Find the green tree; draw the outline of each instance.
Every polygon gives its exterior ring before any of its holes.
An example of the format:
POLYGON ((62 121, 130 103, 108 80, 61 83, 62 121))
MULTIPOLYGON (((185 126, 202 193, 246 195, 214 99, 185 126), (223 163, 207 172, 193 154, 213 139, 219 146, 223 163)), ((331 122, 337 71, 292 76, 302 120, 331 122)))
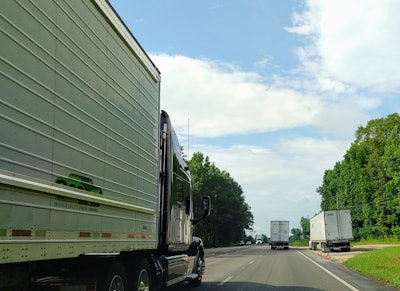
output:
POLYGON ((398 238, 400 238, 400 133, 399 126, 395 125, 392 130, 392 131, 387 140, 385 147, 383 160, 383 164, 386 170, 387 181, 385 187, 382 204, 386 204, 386 212, 381 214, 386 215, 386 223, 392 234, 398 238))
POLYGON ((301 217, 300 226, 301 224, 302 230, 302 234, 305 236, 303 237, 308 237, 310 234, 310 222, 309 218, 301 217))
POLYGON ((341 162, 337 162, 333 169, 326 170, 324 174, 322 184, 317 190, 321 197, 321 210, 337 209, 352 209, 353 230, 356 238, 395 236, 400 236, 400 146, 400 117, 397 112, 384 118, 369 121, 365 127, 360 126, 356 132, 354 141, 341 162))
MULTIPOLYGON (((193 182, 193 191, 195 202, 199 201, 201 196, 206 195, 210 195, 212 202, 211 216, 197 224, 195 228, 195 235, 201 236, 204 240, 205 244, 209 246, 217 246, 228 245, 238 241, 245 237, 245 230, 250 229, 253 223, 253 216, 250 210, 250 206, 246 203, 241 186, 232 178, 228 172, 222 171, 216 167, 214 163, 210 163, 209 158, 198 152, 194 154, 189 164, 193 182)), ((196 213, 197 217, 201 214, 196 213)))
POLYGON ((302 232, 301 229, 297 228, 293 228, 292 230, 291 228, 291 235, 292 233, 291 241, 293 241, 300 240, 302 232))

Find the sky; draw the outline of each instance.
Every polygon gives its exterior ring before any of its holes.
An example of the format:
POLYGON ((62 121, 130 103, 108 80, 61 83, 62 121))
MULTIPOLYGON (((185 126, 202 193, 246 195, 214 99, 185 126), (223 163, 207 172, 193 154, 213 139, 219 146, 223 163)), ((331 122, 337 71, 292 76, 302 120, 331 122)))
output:
POLYGON ((183 149, 189 160, 194 152, 201 152, 221 170, 226 171, 241 187, 254 216, 253 235, 260 234, 270 235, 270 220, 288 220, 291 228, 300 228, 301 217, 311 217, 320 211, 321 196, 315 190, 321 185, 325 170, 332 169, 336 162, 340 162, 354 140, 357 127, 366 125, 370 119, 383 118, 392 113, 400 111, 400 16, 400 0, 340 0, 334 1, 312 0, 201 0, 196 1, 172 0, 110 0, 111 4, 161 72, 161 108, 169 113, 183 149))

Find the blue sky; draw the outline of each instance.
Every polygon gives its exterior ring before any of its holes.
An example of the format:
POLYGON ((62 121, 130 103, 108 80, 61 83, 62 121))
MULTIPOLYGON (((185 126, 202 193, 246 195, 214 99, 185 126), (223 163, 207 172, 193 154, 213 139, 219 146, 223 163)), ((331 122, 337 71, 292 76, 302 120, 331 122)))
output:
POLYGON ((162 76, 161 95, 161 108, 169 112, 185 152, 190 154, 199 151, 208 156, 217 167, 228 172, 242 186, 246 200, 255 216, 254 234, 269 234, 269 220, 290 220, 290 228, 299 228, 301 217, 311 217, 320 211, 320 197, 315 190, 321 184, 324 171, 340 161, 353 140, 356 129, 371 119, 383 118, 392 113, 400 111, 400 18, 396 15, 400 8, 400 1, 356 0, 330 1, 264 0, 166 1, 110 0, 112 5, 161 72, 162 76), (189 122, 189 151, 187 144, 189 122))

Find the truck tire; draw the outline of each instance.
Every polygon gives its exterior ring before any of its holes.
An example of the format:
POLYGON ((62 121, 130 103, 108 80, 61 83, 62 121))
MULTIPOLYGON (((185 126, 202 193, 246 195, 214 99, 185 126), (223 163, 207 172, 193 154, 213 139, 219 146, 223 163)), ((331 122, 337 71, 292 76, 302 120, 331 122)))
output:
POLYGON ((151 285, 152 287, 151 280, 151 274, 149 264, 147 260, 145 259, 140 259, 136 265, 132 267, 132 272, 130 273, 129 280, 129 290, 132 291, 148 291, 152 290, 151 285))
POLYGON ((121 264, 117 262, 113 262, 113 263, 109 265, 106 269, 105 273, 98 279, 98 285, 97 290, 102 291, 127 291, 128 289, 126 273, 124 268, 121 264))
POLYGON ((201 252, 200 251, 197 257, 196 264, 195 269, 196 267, 196 274, 198 274, 200 275, 196 278, 189 281, 189 287, 196 287, 200 286, 202 280, 202 276, 205 268, 204 256, 205 255, 201 252))
POLYGON ((321 243, 321 247, 323 252, 325 253, 329 253, 330 252, 330 248, 329 248, 327 243, 321 243))

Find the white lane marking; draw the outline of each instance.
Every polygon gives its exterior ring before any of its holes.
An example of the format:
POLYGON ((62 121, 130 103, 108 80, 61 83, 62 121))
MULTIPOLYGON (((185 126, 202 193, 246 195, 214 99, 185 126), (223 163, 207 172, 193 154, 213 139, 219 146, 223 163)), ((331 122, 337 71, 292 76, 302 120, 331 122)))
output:
POLYGON ((248 264, 250 265, 254 263, 254 261, 250 261, 248 264))
POLYGON ((299 251, 297 250, 295 250, 299 253, 304 257, 317 266, 333 277, 340 282, 346 286, 351 290, 355 291, 359 291, 360 290, 356 288, 345 281, 328 270, 310 258, 299 251))
POLYGON ((224 280, 219 283, 218 286, 222 286, 223 285, 233 278, 233 276, 230 276, 228 277, 224 280))

